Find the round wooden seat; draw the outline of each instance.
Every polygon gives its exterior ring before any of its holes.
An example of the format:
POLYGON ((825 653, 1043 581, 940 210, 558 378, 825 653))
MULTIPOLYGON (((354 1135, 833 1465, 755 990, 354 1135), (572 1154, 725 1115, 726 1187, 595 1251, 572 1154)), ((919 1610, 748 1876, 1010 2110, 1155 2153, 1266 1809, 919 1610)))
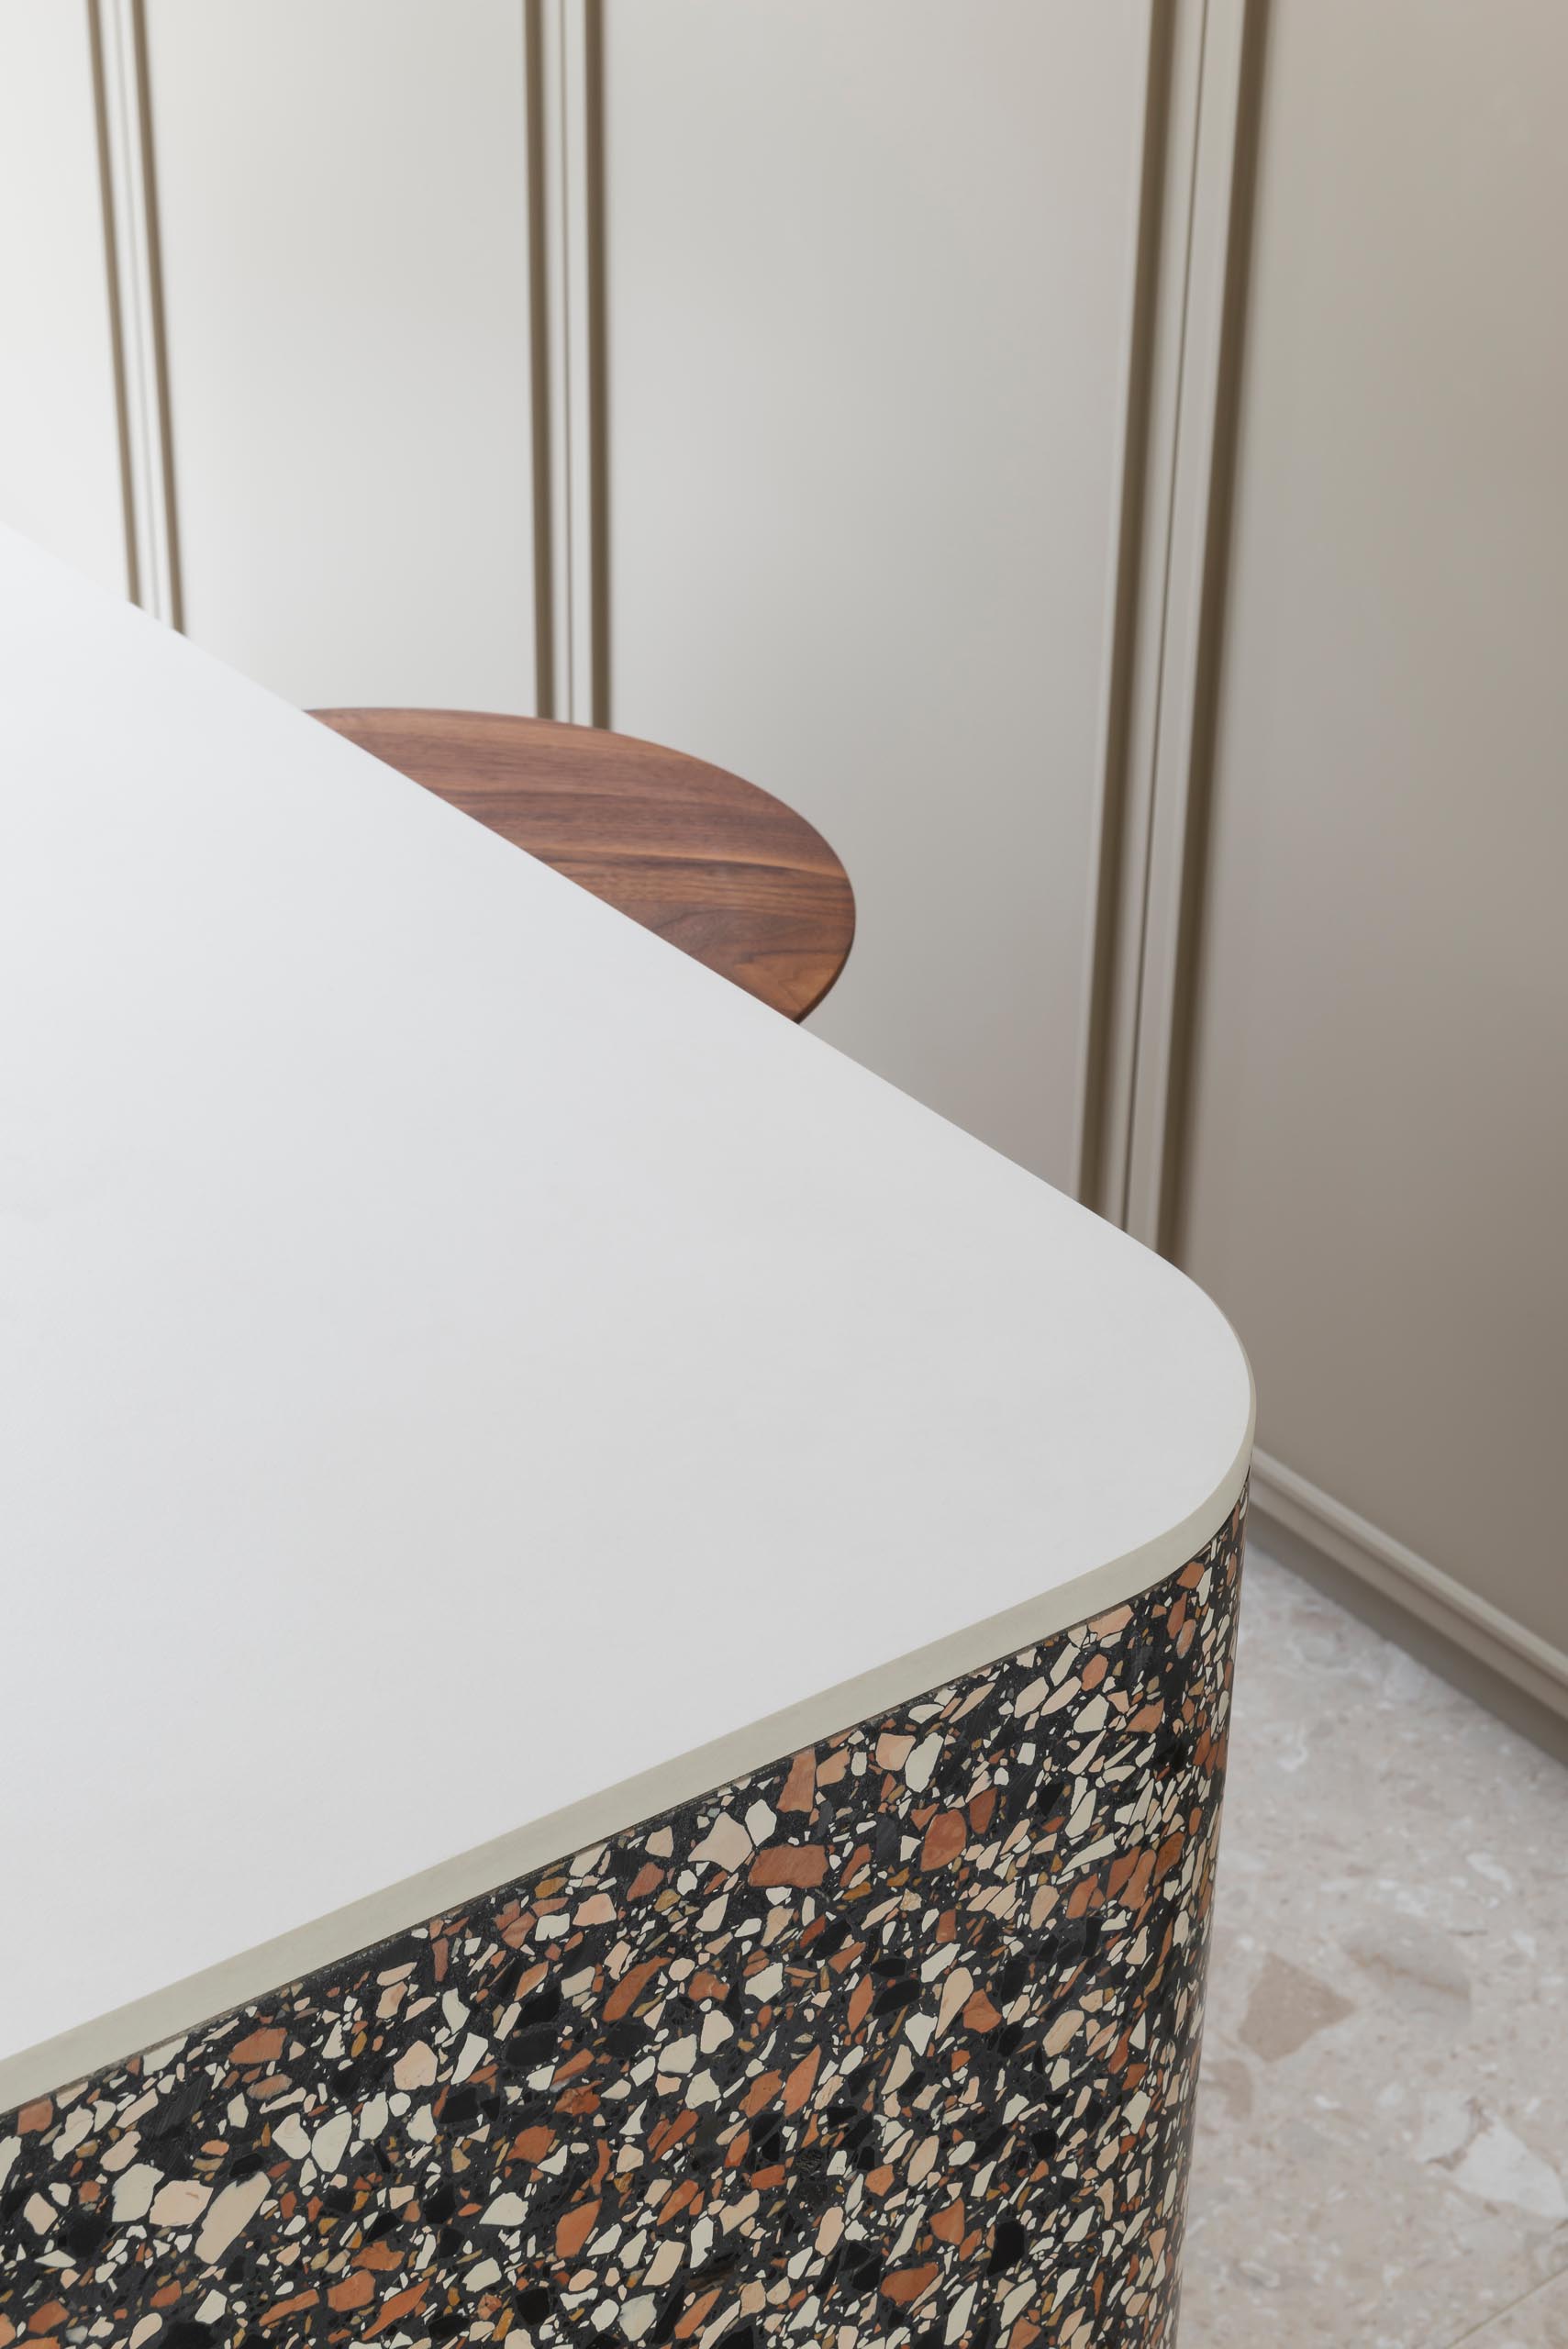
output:
POLYGON ((317 718, 795 1021, 820 1003, 844 966, 854 935, 854 899, 847 874, 820 833, 783 802, 735 775, 679 752, 612 732, 522 717, 432 709, 340 708, 314 711, 317 718))

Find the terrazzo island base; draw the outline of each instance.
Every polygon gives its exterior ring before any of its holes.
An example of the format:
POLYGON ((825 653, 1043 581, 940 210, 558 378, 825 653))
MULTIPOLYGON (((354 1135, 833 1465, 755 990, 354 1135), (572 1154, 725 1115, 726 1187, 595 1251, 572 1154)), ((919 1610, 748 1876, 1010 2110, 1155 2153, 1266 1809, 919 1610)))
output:
POLYGON ((0 2337, 112 2343, 414 2342, 967 2343, 977 2349, 1159 2349, 1171 2342, 1226 1737, 1242 1509, 1195 1559, 1144 1596, 281 1989, 0 2121, 6 2267, 0 2337))
POLYGON ((1251 1375, 1223 1318, 1175 1269, 350 745, 0 531, 0 1001, 1 1160, 0 1586, 8 1645, 0 1724, 0 2344, 531 2343, 695 2349, 1171 2349, 1252 1419, 1251 1375))

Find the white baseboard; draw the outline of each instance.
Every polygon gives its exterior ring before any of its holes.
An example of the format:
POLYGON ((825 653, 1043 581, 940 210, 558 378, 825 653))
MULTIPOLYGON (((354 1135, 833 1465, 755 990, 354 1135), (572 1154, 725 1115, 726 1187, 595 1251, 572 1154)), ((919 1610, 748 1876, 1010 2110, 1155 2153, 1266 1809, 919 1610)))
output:
POLYGON ((1251 1505, 1264 1523, 1260 1529, 1262 1546, 1268 1547, 1267 1524, 1277 1524, 1308 1551, 1338 1566, 1418 1620, 1485 1671, 1496 1675, 1557 1716, 1568 1720, 1568 1655, 1270 1455, 1257 1452, 1251 1473, 1251 1505))

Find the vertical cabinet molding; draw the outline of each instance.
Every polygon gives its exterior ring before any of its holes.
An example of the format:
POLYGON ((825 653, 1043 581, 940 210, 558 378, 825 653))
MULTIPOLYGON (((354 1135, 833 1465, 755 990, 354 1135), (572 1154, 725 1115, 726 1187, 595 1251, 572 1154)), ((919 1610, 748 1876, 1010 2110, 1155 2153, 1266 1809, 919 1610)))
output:
POLYGON ((1259 0, 1178 0, 1152 16, 1140 281, 1130 343, 1121 554, 1111 633, 1093 982, 1088 993, 1079 1178, 1081 1195, 1151 1247, 1169 1245, 1184 1056, 1184 1006, 1196 936, 1195 874, 1207 780, 1209 696, 1219 649, 1231 395, 1240 325, 1262 9, 1259 0))
POLYGON ((539 711, 574 723, 604 725, 607 708, 606 598, 604 406, 602 17, 598 0, 528 0, 531 247, 535 295, 535 507, 539 711))
POLYGON ((149 110, 145 18, 140 0, 88 0, 93 38, 120 412, 120 451, 131 597, 152 616, 178 628, 183 625, 177 525, 174 507, 155 161, 149 110))

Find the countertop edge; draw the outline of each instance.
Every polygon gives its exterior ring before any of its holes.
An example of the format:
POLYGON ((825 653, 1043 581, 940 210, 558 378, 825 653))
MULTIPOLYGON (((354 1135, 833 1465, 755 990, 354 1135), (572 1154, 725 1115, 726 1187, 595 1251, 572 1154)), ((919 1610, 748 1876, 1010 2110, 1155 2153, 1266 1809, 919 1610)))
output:
POLYGON ((1222 1525, 1245 1489, 1255 1437, 1255 1390, 1251 1390, 1242 1444, 1219 1484, 1186 1517, 1136 1549, 1063 1582, 1051 1590, 905 1653, 435 1865, 0 2060, 0 2115, 203 2024, 290 1982, 748 1774, 759 1767, 1135 1598, 1189 1561, 1222 1525))

